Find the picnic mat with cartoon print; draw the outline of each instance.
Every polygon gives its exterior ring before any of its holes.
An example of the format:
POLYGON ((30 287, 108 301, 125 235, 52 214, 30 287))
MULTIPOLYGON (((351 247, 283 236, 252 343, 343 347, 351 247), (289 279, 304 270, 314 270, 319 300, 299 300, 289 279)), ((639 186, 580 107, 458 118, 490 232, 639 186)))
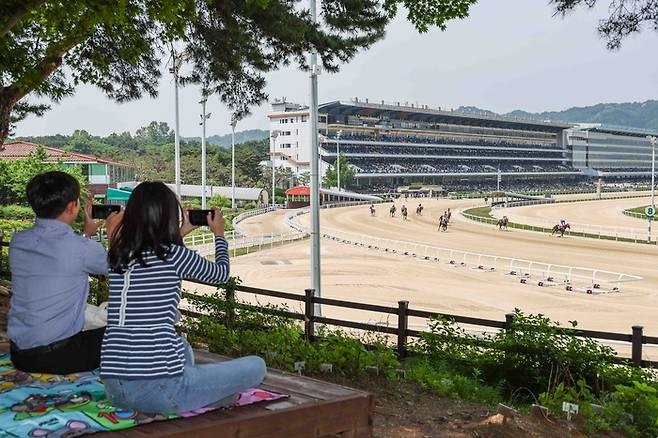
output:
MULTIPOLYGON (((48 438, 73 437, 92 433, 125 429, 152 422, 195 416, 215 409, 203 408, 189 412, 174 414, 146 414, 118 409, 106 399, 104 388, 97 371, 65 375, 26 373, 14 369, 6 353, 0 356, 0 437, 41 437, 48 438)), ((241 393, 235 407, 244 406, 260 402, 281 399, 289 396, 259 389, 251 389, 241 393)))

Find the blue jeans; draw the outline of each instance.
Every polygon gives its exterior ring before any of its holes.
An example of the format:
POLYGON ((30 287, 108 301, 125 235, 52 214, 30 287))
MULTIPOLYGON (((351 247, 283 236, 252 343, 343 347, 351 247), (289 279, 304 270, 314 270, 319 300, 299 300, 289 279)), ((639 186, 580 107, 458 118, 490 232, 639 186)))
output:
POLYGON ((135 410, 147 413, 173 413, 184 412, 207 406, 222 407, 233 405, 239 392, 259 385, 266 375, 266 363, 258 356, 249 356, 225 362, 195 365, 193 352, 187 341, 183 340, 185 347, 185 366, 183 375, 169 378, 141 379, 124 379, 109 378, 103 380, 108 398, 115 406, 128 410, 135 410))

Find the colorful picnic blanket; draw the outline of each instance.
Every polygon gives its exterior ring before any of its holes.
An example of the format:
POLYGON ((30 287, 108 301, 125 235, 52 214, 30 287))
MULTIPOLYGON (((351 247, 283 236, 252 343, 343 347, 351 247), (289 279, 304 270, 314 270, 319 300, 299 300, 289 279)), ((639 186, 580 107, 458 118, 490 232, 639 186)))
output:
MULTIPOLYGON (((8 354, 0 355, 0 437, 20 437, 69 438, 97 432, 125 429, 152 422, 195 416, 215 409, 203 408, 189 412, 174 414, 147 414, 115 408, 106 398, 104 388, 97 371, 65 375, 24 373, 13 368, 8 354)), ((257 389, 250 389, 240 394, 235 407, 284 398, 288 395, 257 389)))

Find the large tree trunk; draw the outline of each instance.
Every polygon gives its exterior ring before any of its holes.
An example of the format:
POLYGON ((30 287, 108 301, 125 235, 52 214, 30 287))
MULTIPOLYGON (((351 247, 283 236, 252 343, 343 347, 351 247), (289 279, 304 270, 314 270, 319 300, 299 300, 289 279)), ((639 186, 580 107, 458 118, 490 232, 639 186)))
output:
POLYGON ((17 102, 18 102, 19 98, 15 93, 4 90, 0 92, 0 145, 2 145, 9 134, 10 123, 11 119, 11 114, 12 110, 17 102))

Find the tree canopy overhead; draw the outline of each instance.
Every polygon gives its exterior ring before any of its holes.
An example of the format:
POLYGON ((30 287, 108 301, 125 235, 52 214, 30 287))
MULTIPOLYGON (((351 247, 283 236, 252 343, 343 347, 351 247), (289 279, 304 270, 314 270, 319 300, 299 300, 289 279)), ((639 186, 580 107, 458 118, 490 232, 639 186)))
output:
POLYGON ((325 70, 336 71, 340 63, 348 61, 361 49, 367 48, 383 37, 386 24, 394 17, 400 6, 406 8, 408 20, 422 33, 434 25, 444 30, 448 20, 467 17, 469 8, 477 0, 326 0, 320 3, 321 23, 312 23, 306 0, 154 0, 5 0, 0 3, 0 143, 7 137, 11 125, 31 113, 42 114, 48 105, 29 103, 26 97, 32 94, 55 102, 73 93, 76 85, 83 83, 96 85, 110 98, 120 102, 139 98, 144 95, 156 96, 161 72, 161 62, 168 59, 172 47, 186 53, 193 67, 190 74, 181 78, 181 83, 199 83, 208 94, 217 93, 238 117, 245 116, 250 106, 266 100, 264 73, 294 63, 305 69, 307 53, 316 50, 325 70))
MULTIPOLYGON (((611 0, 608 8, 610 15, 606 18, 601 19, 598 26, 598 30, 600 34, 606 41, 607 48, 611 50, 620 49, 623 39, 632 34, 641 32, 646 26, 658 31, 658 1, 654 0, 611 0)), ((596 6, 598 0, 550 0, 555 7, 557 14, 563 16, 581 6, 592 8, 596 6)))

